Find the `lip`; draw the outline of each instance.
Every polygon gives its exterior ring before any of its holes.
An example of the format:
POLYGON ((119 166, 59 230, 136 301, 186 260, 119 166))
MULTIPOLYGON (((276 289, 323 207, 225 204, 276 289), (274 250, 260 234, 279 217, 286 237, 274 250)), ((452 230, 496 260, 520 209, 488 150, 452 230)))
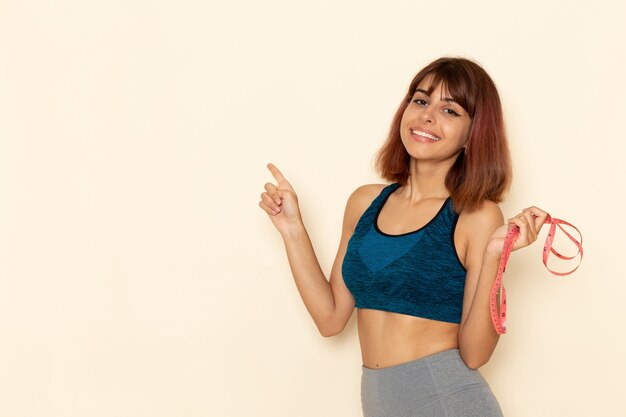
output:
POLYGON ((419 127, 410 127, 409 129, 409 133, 411 137, 415 139, 416 141, 424 143, 431 143, 440 141, 442 138, 431 131, 428 131, 430 130, 419 127), (419 131, 436 137, 440 139, 438 140, 434 140, 425 136, 420 135, 418 134, 414 134, 413 131, 419 131))

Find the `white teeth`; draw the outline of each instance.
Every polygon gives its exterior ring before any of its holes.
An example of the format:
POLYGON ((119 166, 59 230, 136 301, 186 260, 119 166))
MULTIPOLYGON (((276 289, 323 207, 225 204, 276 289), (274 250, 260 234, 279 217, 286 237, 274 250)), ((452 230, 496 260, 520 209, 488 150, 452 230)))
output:
POLYGON ((442 139, 438 137, 437 137, 421 131, 413 129, 411 129, 411 133, 414 134, 426 137, 435 141, 438 141, 442 139))

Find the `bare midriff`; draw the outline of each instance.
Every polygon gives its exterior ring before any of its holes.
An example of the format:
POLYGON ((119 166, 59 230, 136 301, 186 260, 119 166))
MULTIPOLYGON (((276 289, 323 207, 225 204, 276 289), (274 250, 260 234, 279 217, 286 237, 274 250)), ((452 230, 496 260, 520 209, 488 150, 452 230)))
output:
POLYGON ((363 365, 371 369, 379 369, 401 364, 450 349, 458 348, 459 324, 449 323, 378 310, 358 309, 357 313, 359 337, 360 341, 363 365))

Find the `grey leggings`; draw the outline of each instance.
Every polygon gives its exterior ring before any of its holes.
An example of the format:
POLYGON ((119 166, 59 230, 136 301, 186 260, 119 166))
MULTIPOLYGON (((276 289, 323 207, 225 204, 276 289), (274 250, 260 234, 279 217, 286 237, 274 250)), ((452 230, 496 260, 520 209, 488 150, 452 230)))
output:
POLYGON ((503 417, 498 403, 487 383, 478 371, 468 368, 461 358, 458 349, 452 349, 402 364, 380 369, 362 368, 361 397, 364 417, 503 417))

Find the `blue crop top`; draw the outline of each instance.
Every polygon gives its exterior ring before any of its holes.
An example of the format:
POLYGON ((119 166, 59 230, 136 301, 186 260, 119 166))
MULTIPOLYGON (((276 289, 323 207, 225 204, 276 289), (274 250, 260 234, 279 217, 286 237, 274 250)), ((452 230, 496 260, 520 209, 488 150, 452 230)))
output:
POLYGON ((447 199, 440 210, 431 221, 418 230, 400 235, 388 235, 378 229, 377 220, 383 206, 392 192, 398 188, 400 184, 394 183, 385 187, 360 218, 347 247, 342 266, 342 272, 345 284, 355 298, 357 308, 363 308, 381 310, 452 323, 460 323, 461 318, 466 271, 456 253, 453 237, 458 215, 454 210, 451 198, 447 199))

